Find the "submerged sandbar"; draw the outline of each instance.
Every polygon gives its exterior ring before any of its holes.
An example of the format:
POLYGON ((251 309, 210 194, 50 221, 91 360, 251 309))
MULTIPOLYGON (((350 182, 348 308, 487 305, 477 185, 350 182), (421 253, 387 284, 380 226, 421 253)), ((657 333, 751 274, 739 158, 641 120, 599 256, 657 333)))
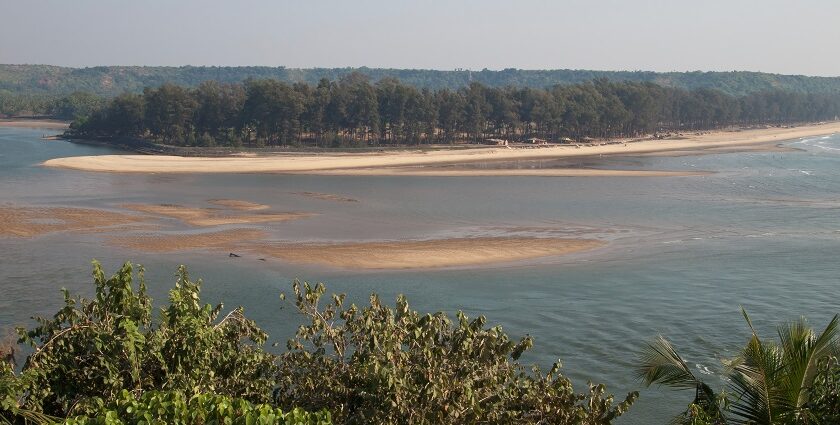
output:
MULTIPOLYGON (((232 215, 220 210, 211 208, 199 208, 168 204, 124 204, 120 207, 133 211, 173 218, 194 226, 215 226, 235 224, 248 224, 285 221, 298 219, 312 216, 312 213, 294 212, 266 213, 236 214, 232 215)), ((244 208, 242 204, 236 209, 243 210, 263 209, 256 207, 257 203, 248 208, 244 208)), ((243 201, 234 201, 238 203, 243 201)))
POLYGON ((1 206, 0 211, 0 237, 33 237, 51 233, 69 231, 95 231, 140 223, 144 221, 141 217, 117 212, 98 209, 66 207, 7 206, 1 206))
POLYGON ((605 245, 602 241, 590 239, 521 237, 476 237, 427 240, 414 240, 359 242, 324 244, 298 244, 270 245, 254 248, 256 251, 272 257, 291 262, 352 269, 394 269, 437 268, 484 265, 495 263, 504 263, 564 255, 594 249, 605 245))

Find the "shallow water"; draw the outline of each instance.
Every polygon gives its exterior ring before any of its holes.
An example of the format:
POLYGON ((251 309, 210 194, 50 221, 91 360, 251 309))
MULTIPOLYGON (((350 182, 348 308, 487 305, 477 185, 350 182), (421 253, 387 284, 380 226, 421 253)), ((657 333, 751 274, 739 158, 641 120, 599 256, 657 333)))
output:
MULTIPOLYGON (((330 291, 349 293, 352 300, 363 301, 373 291, 390 300, 402 292, 418 310, 483 314, 515 336, 533 335, 536 347, 524 359, 547 367, 558 358, 581 390, 587 379, 605 383, 618 397, 640 386, 633 376, 633 360, 640 347, 659 332, 670 337, 688 361, 719 386, 720 357, 730 356, 748 335, 738 307, 743 304, 761 332, 770 337, 776 324, 803 315, 820 328, 840 307, 840 136, 789 142, 801 151, 726 154, 676 157, 637 157, 586 161, 584 166, 674 170, 711 170, 715 174, 689 177, 578 178, 538 177, 444 177, 104 174, 42 168, 38 164, 53 157, 114 153, 108 149, 39 140, 43 130, 0 128, 0 205, 59 205, 113 208, 124 202, 167 203, 201 206, 210 198, 231 198, 267 204, 277 210, 318 212, 317 217, 268 225, 274 239, 312 241, 560 233, 592 236, 611 241, 607 248, 569 257, 476 269, 357 272, 325 269, 209 252, 150 254, 104 245, 100 234, 54 234, 32 239, 0 239, 0 325, 26 324, 32 314, 52 314, 60 302, 59 287, 90 295, 89 261, 97 257, 111 271, 127 258, 145 265, 152 295, 162 300, 178 264, 188 264, 194 277, 205 277, 204 293, 208 301, 224 300, 228 306, 240 305, 278 341, 287 339, 299 323, 290 306, 282 304, 278 296, 294 278, 326 282, 330 291), (335 202, 293 194, 304 191, 337 194, 360 202, 335 202)), ((642 397, 621 424, 664 423, 690 401, 694 394, 655 390, 642 390, 642 397)))

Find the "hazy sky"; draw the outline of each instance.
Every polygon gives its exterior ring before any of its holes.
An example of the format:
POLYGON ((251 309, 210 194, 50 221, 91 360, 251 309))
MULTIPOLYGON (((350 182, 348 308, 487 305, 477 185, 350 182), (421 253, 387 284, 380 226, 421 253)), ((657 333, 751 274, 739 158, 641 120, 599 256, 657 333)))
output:
POLYGON ((296 67, 335 67, 354 66, 449 69, 461 68, 584 69, 677 71, 694 70, 747 70, 795 74, 840 76, 840 0, 676 0, 462 1, 345 0, 341 1, 217 0, 0 0, 0 63, 31 63, 75 66, 120 65, 260 65, 296 67))

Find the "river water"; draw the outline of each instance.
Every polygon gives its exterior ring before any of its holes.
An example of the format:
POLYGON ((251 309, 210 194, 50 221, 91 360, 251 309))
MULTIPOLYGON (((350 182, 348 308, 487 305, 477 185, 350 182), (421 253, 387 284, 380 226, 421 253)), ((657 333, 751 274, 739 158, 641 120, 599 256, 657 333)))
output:
MULTIPOLYGON (((52 314, 61 303, 60 287, 85 295, 91 295, 90 260, 96 257, 111 271, 127 259, 146 266, 151 295, 162 302, 178 264, 188 264, 192 277, 204 277, 203 295, 208 302, 224 301, 228 307, 239 305, 271 334, 273 342, 284 342, 300 323, 291 306, 279 301, 279 292, 289 290, 292 279, 326 282, 329 291, 347 293, 352 301, 363 302, 372 291, 392 301, 397 294, 406 294, 414 309, 487 315, 489 323, 501 324, 512 336, 533 335, 536 347, 523 359, 546 367, 559 358, 580 391, 588 380, 605 383, 618 397, 641 386, 632 373, 635 357, 645 342, 662 333, 670 338, 695 370, 716 387, 722 386, 720 359, 731 356, 749 335, 738 306, 746 308, 760 332, 770 338, 777 324, 803 316, 821 328, 840 307, 840 135, 787 142, 792 151, 735 153, 693 156, 614 158, 584 162, 585 166, 638 169, 707 170, 714 174, 687 177, 581 178, 533 177, 435 177, 240 175, 153 175, 93 173, 43 168, 38 164, 54 157, 115 153, 107 149, 39 139, 45 130, 0 128, 0 205, 23 205, 110 208, 125 202, 200 205, 209 199, 228 198, 267 204, 280 211, 308 211, 320 214, 308 219, 261 226, 282 240, 325 241, 555 233, 593 236, 610 242, 605 249, 567 257, 480 268, 360 272, 228 257, 217 252, 144 253, 107 245, 100 234, 59 233, 33 238, 0 238, 0 326, 31 324, 29 316, 52 314), (337 194, 360 202, 335 202, 294 194, 303 191, 337 194)), ((621 424, 663 424, 690 402, 694 394, 648 388, 621 424)))

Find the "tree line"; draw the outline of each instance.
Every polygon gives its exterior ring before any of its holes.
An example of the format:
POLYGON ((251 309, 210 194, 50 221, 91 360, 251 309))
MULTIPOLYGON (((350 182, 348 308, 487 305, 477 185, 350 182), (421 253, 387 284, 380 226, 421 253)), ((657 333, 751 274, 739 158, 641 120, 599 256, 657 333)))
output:
POLYGON ((14 94, 0 90, 0 118, 17 116, 32 117, 47 117, 68 120, 72 120, 84 117, 103 107, 108 102, 105 98, 86 91, 73 92, 66 95, 42 94, 14 94))
POLYGON ((241 84, 227 84, 208 80, 193 88, 167 84, 135 94, 127 93, 116 97, 100 108, 74 122, 70 133, 78 137, 140 138, 175 146, 273 146, 376 146, 386 144, 417 145, 462 142, 484 142, 488 139, 519 141, 534 138, 555 141, 643 136, 654 133, 709 130, 731 126, 775 125, 836 119, 840 112, 840 94, 808 94, 776 90, 735 97, 713 89, 686 90, 666 87, 647 82, 617 82, 601 79, 575 85, 559 85, 546 89, 519 87, 493 88, 475 82, 459 90, 442 89, 438 90, 420 89, 388 77, 372 84, 366 76, 355 73, 334 81, 323 79, 316 85, 301 83, 291 84, 271 79, 248 80, 241 84))

